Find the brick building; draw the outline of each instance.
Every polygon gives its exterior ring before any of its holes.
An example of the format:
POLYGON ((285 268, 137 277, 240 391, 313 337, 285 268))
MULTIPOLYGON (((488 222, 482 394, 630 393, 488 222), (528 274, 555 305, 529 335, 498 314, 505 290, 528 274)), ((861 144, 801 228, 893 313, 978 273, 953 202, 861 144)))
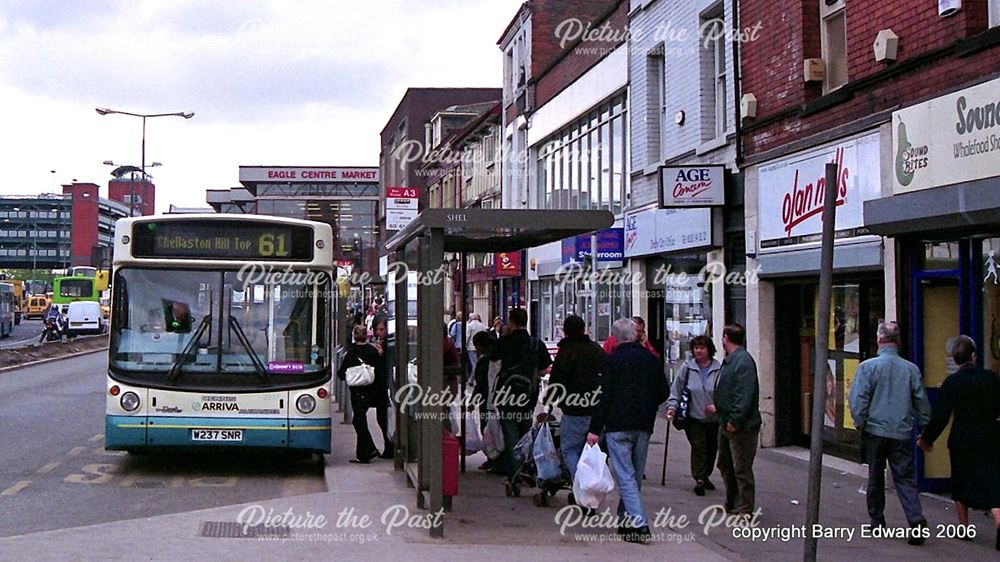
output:
MULTIPOLYGON (((497 42, 504 54, 503 135, 503 204, 505 208, 564 209, 608 209, 618 218, 616 227, 596 234, 598 268, 623 270, 621 224, 630 191, 628 148, 628 71, 627 40, 628 1, 562 2, 535 0, 524 3, 497 42), (617 31, 594 37, 585 30, 606 27, 617 31)), ((624 284, 577 282, 576 286, 560 284, 554 276, 568 261, 584 261, 596 240, 588 236, 531 249, 526 252, 528 288, 515 290, 509 305, 521 305, 522 296, 526 298, 532 332, 553 347, 561 337, 564 318, 573 313, 585 318, 595 339, 607 339, 612 319, 630 314, 632 303, 631 287, 624 284)))
MULTIPOLYGON (((825 438, 831 452, 856 456, 860 440, 845 401, 858 363, 875 354, 874 331, 880 318, 898 320, 904 328, 904 352, 923 369, 931 398, 949 368, 945 360, 945 340, 960 331, 974 335, 984 350, 1000 330, 990 328, 1000 314, 995 290, 985 290, 976 278, 989 263, 990 251, 999 251, 997 178, 1000 174, 997 157, 944 158, 961 145, 991 138, 987 129, 978 125, 973 136, 952 133, 965 113, 955 100, 962 97, 980 117, 1000 104, 1000 33, 997 0, 967 0, 957 3, 904 0, 884 3, 811 0, 787 3, 747 0, 739 3, 741 28, 760 24, 758 36, 741 43, 742 106, 754 110, 740 122, 745 189, 748 268, 759 269, 760 282, 747 288, 747 319, 750 350, 757 356, 765 424, 761 434, 764 445, 807 444, 814 336, 824 164, 835 161, 839 168, 833 313, 825 438), (897 167, 905 178, 924 175, 912 188, 900 184, 897 167), (929 161, 936 174, 922 174, 929 161), (960 6, 957 11, 941 11, 948 4, 960 6), (963 196, 976 203, 963 209, 963 196), (941 122, 930 126, 930 114, 941 122)), ((920 462, 922 486, 939 489, 948 483, 947 453, 937 451, 920 462)))

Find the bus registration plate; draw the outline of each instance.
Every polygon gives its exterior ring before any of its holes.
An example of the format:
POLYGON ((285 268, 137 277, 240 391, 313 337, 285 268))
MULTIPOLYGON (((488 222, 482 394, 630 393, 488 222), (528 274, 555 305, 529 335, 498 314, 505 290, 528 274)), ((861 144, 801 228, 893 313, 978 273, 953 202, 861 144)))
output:
POLYGON ((243 431, 239 429, 191 429, 191 437, 193 441, 242 441, 243 431))

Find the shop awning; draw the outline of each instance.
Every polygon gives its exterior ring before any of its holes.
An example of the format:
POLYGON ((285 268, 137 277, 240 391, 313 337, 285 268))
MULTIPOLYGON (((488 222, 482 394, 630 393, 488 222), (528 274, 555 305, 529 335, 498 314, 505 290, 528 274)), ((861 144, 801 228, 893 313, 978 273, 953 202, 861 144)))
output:
POLYGON ((962 230, 980 227, 1000 225, 1000 176, 987 179, 906 193, 864 202, 864 215, 865 227, 874 234, 893 236, 912 234, 932 235, 946 231, 962 230))
POLYGON ((472 209, 426 209, 405 228, 388 240, 385 247, 390 251, 401 249, 415 238, 433 229, 439 229, 443 232, 444 252, 510 252, 539 246, 573 236, 611 227, 615 218, 610 212, 601 210, 556 210, 472 209))

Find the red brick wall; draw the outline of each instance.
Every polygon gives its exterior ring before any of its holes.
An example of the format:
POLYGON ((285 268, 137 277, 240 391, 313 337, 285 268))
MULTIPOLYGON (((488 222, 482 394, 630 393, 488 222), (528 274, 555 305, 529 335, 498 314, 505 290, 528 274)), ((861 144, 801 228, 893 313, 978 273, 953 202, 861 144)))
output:
POLYGON ((624 8, 625 19, 616 29, 624 30, 627 26, 627 15, 628 1, 622 0, 537 0, 530 3, 532 29, 531 34, 532 46, 531 77, 537 79, 561 54, 565 49, 570 47, 570 43, 566 43, 565 47, 560 46, 561 40, 555 36, 556 30, 563 21, 574 18, 584 22, 593 22, 617 7, 624 8))
POLYGON ((821 85, 804 83, 802 79, 802 59, 821 56, 817 0, 798 0, 793 11, 770 0, 743 0, 740 4, 742 26, 749 26, 758 21, 763 23, 759 40, 742 44, 742 92, 755 94, 758 100, 757 118, 744 120, 744 155, 749 156, 822 131, 953 88, 1000 71, 1000 46, 993 46, 962 58, 950 54, 933 62, 915 67, 902 74, 855 89, 852 84, 935 50, 951 46, 957 41, 977 34, 987 29, 987 0, 965 0, 962 11, 948 19, 937 16, 937 2, 921 0, 892 0, 885 2, 847 2, 848 80, 845 90, 854 92, 850 99, 804 117, 797 110, 802 104, 822 97, 821 85), (890 28, 899 36, 899 49, 896 63, 875 62, 872 45, 879 30, 890 28), (763 126, 754 125, 790 109, 791 114, 763 126))
MULTIPOLYGON (((558 51, 554 56, 546 50, 551 67, 542 74, 538 74, 536 51, 533 55, 533 79, 535 83, 535 107, 542 106, 558 94, 606 56, 616 47, 624 42, 625 33, 628 28, 628 1, 614 2, 566 2, 566 4, 583 4, 582 9, 569 17, 575 17, 585 21, 587 17, 592 18, 592 29, 601 29, 607 21, 610 31, 607 35, 611 39, 604 41, 582 41, 578 43, 568 42, 565 49, 558 51), (568 51, 562 59, 555 60, 562 51, 568 51), (593 19, 612 11, 607 17, 599 20, 593 19), (588 9, 592 13, 583 15, 588 9)), ((544 30, 553 40, 547 45, 558 49, 559 41, 554 34, 555 27, 561 20, 553 22, 548 21, 546 25, 551 25, 551 30, 544 30)), ((543 31, 535 24, 532 34, 536 34, 543 31)), ((532 14, 533 22, 537 14, 532 14)))
POLYGON ((63 194, 72 196, 70 265, 90 265, 92 248, 97 245, 98 233, 99 198, 97 185, 89 183, 75 183, 63 186, 63 194))

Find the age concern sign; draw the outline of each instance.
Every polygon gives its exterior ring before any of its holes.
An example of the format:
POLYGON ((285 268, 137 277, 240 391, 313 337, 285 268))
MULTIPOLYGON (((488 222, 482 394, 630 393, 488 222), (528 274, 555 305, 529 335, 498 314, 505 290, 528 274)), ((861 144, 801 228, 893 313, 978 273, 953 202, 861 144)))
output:
POLYGON ((1000 175, 1000 78, 925 102, 893 113, 893 181, 894 193, 898 194, 996 176, 1000 175))
POLYGON ((720 206, 724 204, 725 195, 724 186, 724 166, 714 165, 705 165, 701 166, 660 166, 660 189, 659 208, 720 206))

